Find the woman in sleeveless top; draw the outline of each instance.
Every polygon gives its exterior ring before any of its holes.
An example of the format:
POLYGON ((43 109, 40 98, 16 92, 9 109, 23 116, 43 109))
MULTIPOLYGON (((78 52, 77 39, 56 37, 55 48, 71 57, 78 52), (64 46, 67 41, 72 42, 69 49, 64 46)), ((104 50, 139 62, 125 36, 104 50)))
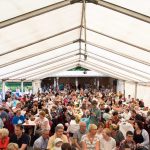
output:
POLYGON ((134 139, 135 142, 137 146, 137 150, 148 150, 149 148, 149 136, 148 132, 144 129, 143 128, 143 123, 141 121, 137 121, 135 124, 134 139))
POLYGON ((89 127, 89 131, 86 135, 82 136, 81 143, 82 141, 82 149, 85 150, 99 150, 100 144, 100 142, 98 136, 96 134, 97 130, 97 126, 94 124, 90 124, 89 127))

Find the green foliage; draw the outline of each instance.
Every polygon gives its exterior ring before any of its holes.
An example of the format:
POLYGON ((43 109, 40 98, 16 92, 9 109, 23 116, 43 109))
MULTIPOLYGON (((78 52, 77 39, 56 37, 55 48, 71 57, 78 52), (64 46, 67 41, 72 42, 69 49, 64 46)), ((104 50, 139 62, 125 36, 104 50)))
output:
MULTIPOLYGON (((13 91, 11 92, 16 92, 16 88, 22 89, 21 88, 21 82, 7 82, 5 83, 6 89, 10 89, 13 91)), ((23 83, 24 87, 24 92, 27 87, 30 91, 32 88, 32 82, 25 82, 23 83)), ((0 82, 0 91, 2 91, 2 82, 0 82)))
POLYGON ((67 71, 88 71, 88 69, 78 66, 74 68, 67 71))

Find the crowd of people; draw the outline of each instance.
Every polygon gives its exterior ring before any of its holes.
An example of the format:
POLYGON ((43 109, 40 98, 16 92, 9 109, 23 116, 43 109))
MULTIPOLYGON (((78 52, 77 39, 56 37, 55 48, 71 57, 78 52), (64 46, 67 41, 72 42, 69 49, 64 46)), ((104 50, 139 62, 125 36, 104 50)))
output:
POLYGON ((145 106, 143 100, 133 98, 129 95, 126 99, 121 92, 117 93, 110 89, 103 89, 98 90, 94 89, 77 89, 79 90, 70 89, 59 91, 47 91, 31 95, 25 94, 18 97, 10 92, 7 92, 5 98, 1 103, 0 108, 0 150, 27 150, 29 146, 34 148, 32 150, 149 150, 150 146, 149 138, 150 136, 150 108, 145 106))

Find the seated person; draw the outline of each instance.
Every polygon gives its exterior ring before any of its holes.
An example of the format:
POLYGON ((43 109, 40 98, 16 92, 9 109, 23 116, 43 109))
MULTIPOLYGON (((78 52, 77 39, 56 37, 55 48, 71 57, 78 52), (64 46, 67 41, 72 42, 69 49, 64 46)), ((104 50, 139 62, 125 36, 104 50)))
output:
POLYGON ((62 139, 58 138, 56 138, 54 142, 54 149, 52 150, 61 150, 61 147, 63 143, 62 139))
POLYGON ((116 150, 116 143, 115 138, 114 140, 111 136, 111 130, 107 128, 106 128, 103 130, 102 137, 100 140, 100 150, 116 150))
POLYGON ((39 113, 39 117, 34 121, 38 127, 39 129, 38 128, 39 131, 45 129, 46 129, 50 130, 50 126, 49 121, 46 117, 46 115, 44 111, 42 111, 39 113))
POLYGON ((86 123, 84 122, 80 122, 79 124, 80 128, 74 133, 73 137, 75 146, 80 150, 82 149, 81 146, 82 146, 81 141, 82 136, 86 134, 87 130, 86 132, 86 123))
POLYGON ((21 109, 19 109, 16 111, 16 115, 13 117, 12 122, 13 125, 22 124, 25 122, 25 118, 22 114, 21 116, 21 109))
POLYGON ((9 134, 9 133, 8 129, 2 128, 4 129, 0 129, 0 149, 6 150, 7 148, 7 146, 9 142, 9 136, 8 138, 9 134))
POLYGON ((37 139, 36 140, 34 143, 33 148, 36 149, 46 149, 47 147, 49 136, 49 130, 47 129, 43 129, 42 131, 42 135, 37 139))
POLYGON ((14 129, 15 133, 10 137, 10 142, 12 142, 18 144, 20 150, 27 150, 27 146, 29 143, 29 137, 25 134, 23 132, 23 126, 21 124, 17 124, 16 126, 15 124, 15 131, 14 129))
POLYGON ((133 135, 132 131, 127 131, 126 135, 126 139, 122 141, 119 147, 119 150, 124 150, 128 148, 130 148, 130 150, 135 150, 136 148, 136 144, 133 139, 133 135))
POLYGON ((143 150, 149 150, 149 145, 150 147, 149 142, 149 134, 143 127, 143 122, 141 121, 136 121, 135 124, 135 129, 133 138, 136 144, 138 149, 143 149, 141 150, 145 149, 143 150))
POLYGON ((53 149, 55 144, 53 143, 55 143, 55 139, 58 138, 62 139, 63 143, 68 143, 68 139, 66 135, 63 134, 64 130, 64 126, 62 125, 57 125, 55 129, 55 134, 49 138, 47 149, 50 150, 52 150, 53 149))
POLYGON ((119 120, 120 122, 119 116, 117 111, 114 111, 112 115, 113 115, 112 118, 112 123, 114 124, 118 124, 119 120))
POLYGON ((145 122, 145 121, 144 117, 139 114, 134 110, 132 110, 131 113, 131 117, 128 122, 132 124, 134 124, 136 121, 140 121, 145 122))
POLYGON ((7 150, 19 150, 18 144, 14 143, 9 143, 7 147, 7 150))
POLYGON ((115 139, 117 147, 118 146, 120 145, 120 141, 121 143, 123 139, 124 141, 124 137, 123 134, 119 129, 119 128, 116 124, 112 124, 110 127, 112 133, 111 133, 113 138, 115 139))

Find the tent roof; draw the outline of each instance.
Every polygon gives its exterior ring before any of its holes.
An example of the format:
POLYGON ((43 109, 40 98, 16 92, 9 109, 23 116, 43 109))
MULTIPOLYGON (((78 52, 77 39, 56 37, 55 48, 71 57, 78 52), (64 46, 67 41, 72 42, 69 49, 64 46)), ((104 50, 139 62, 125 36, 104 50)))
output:
POLYGON ((63 0, 36 0, 36 4, 34 0, 27 1, 25 0, 20 1, 18 0, 1 0, 0 3, 0 70, 0 79, 4 80, 9 79, 15 80, 16 79, 20 79, 33 80, 48 77, 55 73, 73 68, 77 66, 81 66, 114 78, 137 82, 150 82, 150 0, 145 0, 141 1, 137 0, 128 0, 124 1, 116 0, 63 0))

